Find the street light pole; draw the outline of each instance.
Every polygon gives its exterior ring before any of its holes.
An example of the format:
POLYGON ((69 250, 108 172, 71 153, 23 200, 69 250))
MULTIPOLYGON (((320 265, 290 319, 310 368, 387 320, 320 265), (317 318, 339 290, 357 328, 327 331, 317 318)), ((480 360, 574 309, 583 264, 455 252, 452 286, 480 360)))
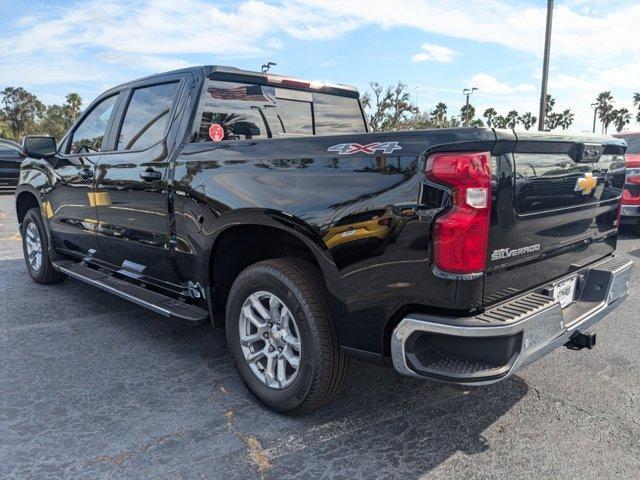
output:
POLYGON ((471 95, 476 91, 479 89, 476 87, 472 87, 471 89, 465 88, 463 91, 463 95, 467 96, 466 97, 465 118, 464 122, 464 126, 467 127, 469 126, 469 101, 470 95, 471 95))
POLYGON ((554 0, 548 0, 547 5, 547 14, 545 38, 545 42, 542 79, 541 93, 539 117, 539 124, 538 131, 544 131, 546 122, 547 100, 547 90, 549 67, 550 50, 552 27, 554 0))
POLYGON ((594 107, 593 126, 592 133, 595 133, 596 125, 596 117, 598 109, 599 104, 597 103, 592 103, 591 106, 594 107))

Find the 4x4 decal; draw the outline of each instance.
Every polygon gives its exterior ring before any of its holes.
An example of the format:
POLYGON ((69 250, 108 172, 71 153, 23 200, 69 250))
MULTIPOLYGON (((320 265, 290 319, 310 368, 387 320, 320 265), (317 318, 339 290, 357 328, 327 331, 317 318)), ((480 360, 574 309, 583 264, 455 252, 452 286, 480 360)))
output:
POLYGON ((349 155, 361 152, 367 154, 375 154, 376 152, 380 152, 384 154, 390 154, 397 150, 403 149, 398 142, 376 142, 364 145, 356 143, 343 143, 329 147, 327 151, 332 152, 336 152, 341 155, 349 155))

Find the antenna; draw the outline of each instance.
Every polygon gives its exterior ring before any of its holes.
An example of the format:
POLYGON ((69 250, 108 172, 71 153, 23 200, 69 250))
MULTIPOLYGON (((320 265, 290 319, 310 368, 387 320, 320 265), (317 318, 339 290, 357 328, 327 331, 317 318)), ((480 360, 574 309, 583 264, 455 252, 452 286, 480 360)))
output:
POLYGON ((272 66, 276 66, 277 64, 273 62, 269 61, 268 63, 262 65, 261 70, 263 74, 267 73, 271 68, 272 66))

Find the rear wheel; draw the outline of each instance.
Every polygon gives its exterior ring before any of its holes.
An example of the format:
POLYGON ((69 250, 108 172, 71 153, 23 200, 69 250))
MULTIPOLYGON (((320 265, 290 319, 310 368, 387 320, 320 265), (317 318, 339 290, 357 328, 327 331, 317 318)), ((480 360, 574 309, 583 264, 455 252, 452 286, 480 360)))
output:
POLYGON ((295 414, 308 413, 330 401, 342 388, 348 373, 349 359, 340 352, 331 313, 326 298, 327 293, 317 268, 309 262, 293 258, 287 258, 259 262, 245 269, 236 279, 231 289, 226 312, 226 329, 227 341, 239 374, 252 393, 270 408, 278 412, 295 414))
POLYGON ((21 228, 22 241, 25 260, 28 271, 32 279, 38 283, 45 284, 59 282, 65 279, 66 276, 55 270, 51 263, 48 248, 48 238, 39 208, 31 208, 25 215, 21 228))

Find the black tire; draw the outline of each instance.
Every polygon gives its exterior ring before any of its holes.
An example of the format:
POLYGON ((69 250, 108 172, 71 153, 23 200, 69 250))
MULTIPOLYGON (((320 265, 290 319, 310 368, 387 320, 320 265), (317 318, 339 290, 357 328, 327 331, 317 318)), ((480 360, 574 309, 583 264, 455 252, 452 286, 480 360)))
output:
POLYGON ((64 280, 66 276, 54 269, 51 263, 48 247, 49 243, 47 234, 39 208, 32 208, 26 213, 21 226, 21 231, 23 251, 27 268, 30 276, 36 282, 42 284, 56 283, 64 280), (32 223, 35 226, 39 234, 42 258, 39 268, 35 269, 33 265, 28 261, 27 244, 27 230, 32 223))
POLYGON ((227 342, 239 375, 252 393, 269 408, 277 412, 297 415, 312 412, 332 400, 341 390, 348 375, 350 359, 340 351, 332 316, 327 300, 328 293, 317 268, 307 261, 295 258, 283 258, 259 262, 245 269, 233 283, 228 299, 226 313, 226 330, 227 342), (259 291, 266 291, 279 297, 294 317, 298 327, 302 346, 299 371, 291 384, 281 389, 274 389, 261 382, 250 369, 244 357, 240 343, 239 325, 241 308, 248 297, 259 291))

